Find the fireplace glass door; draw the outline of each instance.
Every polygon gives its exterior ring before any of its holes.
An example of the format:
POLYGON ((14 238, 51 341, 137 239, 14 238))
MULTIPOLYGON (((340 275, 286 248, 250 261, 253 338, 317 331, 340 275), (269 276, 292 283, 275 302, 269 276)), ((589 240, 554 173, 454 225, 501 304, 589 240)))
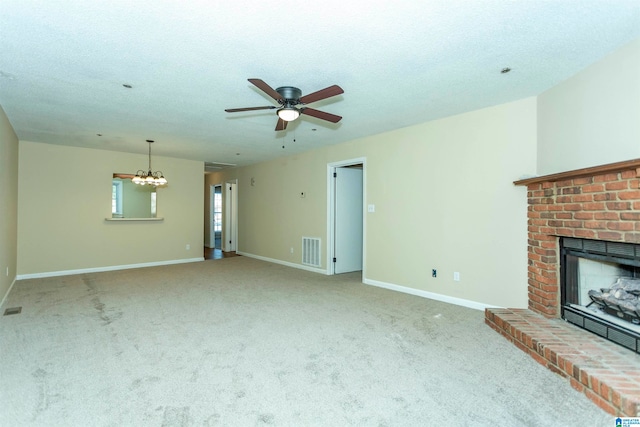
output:
POLYGON ((561 243, 562 250, 561 275, 561 283, 562 315, 564 319, 636 351, 640 350, 638 341, 640 340, 640 246, 624 243, 618 243, 569 238, 562 238, 561 243))

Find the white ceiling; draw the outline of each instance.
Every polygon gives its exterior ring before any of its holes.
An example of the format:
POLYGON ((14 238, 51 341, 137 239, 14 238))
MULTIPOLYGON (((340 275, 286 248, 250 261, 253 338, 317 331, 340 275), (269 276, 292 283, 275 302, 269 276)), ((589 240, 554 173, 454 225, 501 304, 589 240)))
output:
POLYGON ((539 94, 569 77, 619 47, 640 36, 640 0, 428 0, 350 1, 166 0, 0 0, 0 103, 21 140, 141 153, 147 153, 146 139, 154 139, 153 154, 243 165, 345 141, 539 94), (260 78, 273 87, 297 86, 304 95, 337 83, 345 94, 312 104, 313 108, 343 116, 341 123, 333 124, 305 116, 290 124, 285 132, 275 132, 275 110, 227 114, 225 108, 273 105, 273 100, 248 82, 247 78, 260 78), (500 74, 503 67, 513 68, 509 74, 500 74))

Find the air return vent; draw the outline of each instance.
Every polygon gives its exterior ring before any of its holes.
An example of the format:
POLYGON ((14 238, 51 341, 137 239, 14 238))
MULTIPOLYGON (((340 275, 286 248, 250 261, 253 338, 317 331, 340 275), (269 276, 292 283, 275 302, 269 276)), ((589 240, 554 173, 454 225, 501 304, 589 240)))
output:
POLYGON ((321 267, 321 238, 303 237, 302 240, 302 264, 315 267, 321 267))
POLYGON ((22 307, 13 307, 11 308, 7 308, 4 313, 4 316, 12 315, 21 313, 22 307))

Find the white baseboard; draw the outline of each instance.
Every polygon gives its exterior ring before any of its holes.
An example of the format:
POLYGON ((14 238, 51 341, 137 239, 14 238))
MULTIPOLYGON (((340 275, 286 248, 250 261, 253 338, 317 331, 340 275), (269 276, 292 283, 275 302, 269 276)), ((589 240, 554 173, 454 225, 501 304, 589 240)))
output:
POLYGON ((294 263, 284 261, 265 257, 248 253, 237 251, 236 253, 243 256, 277 264, 308 271, 322 274, 327 275, 329 274, 327 270, 322 269, 294 263))
POLYGON ((0 307, 2 307, 16 282, 17 278, 17 277, 13 279, 13 280, 7 291, 0 302, 0 307))
POLYGON ((18 275, 15 280, 20 280, 36 278, 41 278, 61 276, 110 271, 157 266, 177 264, 196 262, 204 261, 204 257, 198 257, 200 258, 183 259, 164 261, 134 264, 111 266, 82 269, 58 271, 18 275))
POLYGON ((383 282, 365 278, 362 283, 369 285, 409 294, 439 301, 469 308, 483 311, 487 308, 499 308, 501 307, 481 303, 474 301, 464 299, 430 292, 403 286, 383 282))
MULTIPOLYGON (((363 278, 363 283, 369 285, 430 299, 478 310, 483 311, 487 308, 500 308, 500 307, 486 304, 464 299, 430 292, 403 286, 393 284, 370 279, 363 278)), ((264 261, 313 272, 326 275, 330 275, 330 271, 270 258, 243 252, 237 251, 237 254, 264 261)))

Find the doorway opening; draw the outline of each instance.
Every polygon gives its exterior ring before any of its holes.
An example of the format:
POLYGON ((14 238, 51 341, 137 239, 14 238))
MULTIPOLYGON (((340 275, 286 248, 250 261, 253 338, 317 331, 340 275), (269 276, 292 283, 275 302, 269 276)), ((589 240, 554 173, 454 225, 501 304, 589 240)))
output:
POLYGON ((210 185, 210 207, 209 211, 210 215, 209 224, 210 235, 209 244, 209 248, 221 250, 222 248, 222 184, 210 185))
POLYGON ((359 271, 365 272, 365 226, 364 201, 366 197, 366 158, 357 158, 328 164, 328 228, 327 273, 331 275, 359 271))
POLYGON ((233 180, 223 184, 210 185, 209 228, 209 241, 204 250, 204 258, 207 260, 215 260, 238 256, 236 251, 237 229, 237 181, 233 180))

